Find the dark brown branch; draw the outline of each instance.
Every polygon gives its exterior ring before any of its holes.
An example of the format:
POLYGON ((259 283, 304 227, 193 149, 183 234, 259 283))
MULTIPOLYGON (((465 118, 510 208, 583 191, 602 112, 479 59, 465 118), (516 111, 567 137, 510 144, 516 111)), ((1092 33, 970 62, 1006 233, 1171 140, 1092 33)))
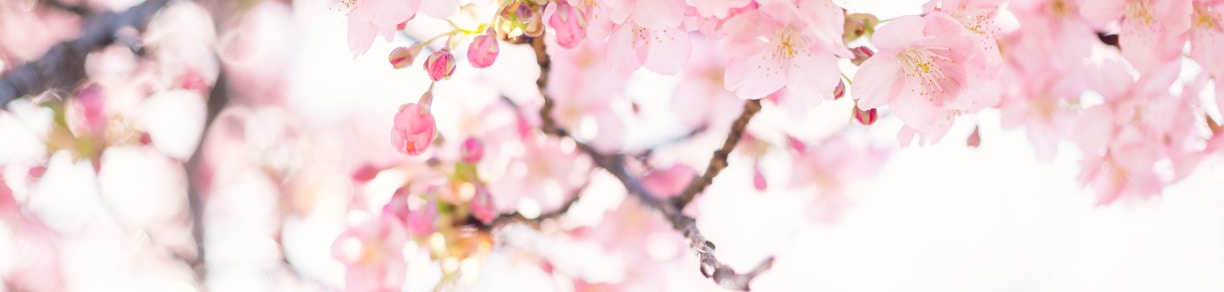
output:
POLYGON ((677 208, 682 210, 689 203, 700 193, 713 182, 713 180, 722 170, 728 166, 727 158, 729 154, 735 147, 741 139, 747 125, 751 119, 761 108, 760 99, 752 99, 745 101, 743 110, 738 118, 733 122, 731 130, 724 142, 721 148, 714 152, 703 175, 694 179, 690 183, 682 193, 674 198, 674 203, 677 208))
POLYGON ((121 13, 109 12, 94 13, 83 25, 83 30, 79 38, 57 44, 50 49, 38 60, 17 67, 0 77, 0 107, 17 98, 40 93, 52 88, 69 88, 74 87, 85 78, 84 64, 87 54, 110 44, 115 41, 117 32, 124 27, 133 27, 140 31, 144 30, 154 13, 161 9, 170 0, 148 0, 121 13))
POLYGON ((76 15, 82 17, 89 17, 92 11, 88 7, 81 5, 72 5, 62 2, 58 0, 40 0, 39 3, 55 9, 68 12, 76 15))
MULTIPOLYGON (((489 225, 491 227, 496 227, 501 226, 515 222, 522 223, 530 225, 534 228, 538 228, 540 224, 544 221, 560 217, 568 212, 569 210, 581 197, 580 195, 574 195, 558 209, 545 213, 540 214, 533 218, 529 218, 518 211, 511 213, 502 214, 496 217, 489 225)), ((585 188, 581 188, 577 191, 579 193, 585 188)))
POLYGON ((196 250, 196 259, 190 263, 199 281, 204 281, 207 273, 205 262, 206 250, 204 244, 204 203, 201 196, 201 192, 203 188, 203 181, 200 172, 205 143, 214 122, 222 110, 229 103, 228 82, 225 74, 222 70, 218 76, 208 98, 205 128, 191 157, 185 166, 188 178, 187 194, 188 198, 190 219, 192 224, 192 234, 196 250))
MULTIPOLYGON (((646 205, 660 212, 667 221, 688 240, 690 249, 701 259, 700 271, 705 277, 710 278, 724 288, 748 291, 751 280, 772 266, 773 258, 769 258, 747 273, 737 273, 729 266, 718 261, 714 253, 715 245, 704 238, 697 227, 695 219, 682 213, 682 209, 644 188, 639 179, 628 171, 625 164, 626 157, 621 154, 602 154, 587 144, 580 141, 575 141, 578 148, 591 157, 596 166, 607 171, 617 178, 629 193, 646 205)), ((521 40, 530 43, 535 52, 540 70, 540 76, 537 82, 544 104, 540 112, 542 123, 541 129, 548 134, 564 138, 571 138, 566 130, 558 127, 551 114, 553 99, 547 95, 546 90, 551 63, 545 49, 543 38, 528 38, 521 40)), ((745 107, 745 113, 735 122, 732 135, 723 148, 734 148, 751 116, 760 108, 759 101, 749 101, 745 107)), ((725 168, 725 160, 728 150, 723 152, 722 159, 725 168)))

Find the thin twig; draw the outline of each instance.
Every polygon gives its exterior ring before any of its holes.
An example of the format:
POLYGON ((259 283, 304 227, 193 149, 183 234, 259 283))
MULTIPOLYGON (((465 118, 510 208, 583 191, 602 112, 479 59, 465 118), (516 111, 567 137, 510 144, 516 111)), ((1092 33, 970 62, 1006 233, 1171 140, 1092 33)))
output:
MULTIPOLYGON (((638 178, 628 171, 625 164, 626 157, 622 154, 604 154, 597 151, 592 147, 579 141, 575 141, 577 147, 591 157, 595 165, 607 171, 617 178, 629 193, 648 206, 660 212, 672 225, 673 229, 681 232, 688 241, 690 249, 701 259, 700 271, 704 276, 713 280, 724 288, 739 290, 748 290, 751 280, 772 266, 773 258, 769 258, 747 273, 737 273, 729 266, 718 261, 714 253, 715 245, 704 238, 697 227, 695 219, 682 213, 682 209, 645 189, 638 178)), ((540 76, 536 83, 545 103, 540 112, 542 123, 541 129, 548 134, 564 138, 571 138, 566 130, 556 126, 551 113, 553 101, 546 92, 551 63, 545 49, 543 38, 527 38, 520 41, 530 43, 535 52, 540 70, 540 76)), ((760 109, 759 101, 748 101, 745 107, 745 113, 736 121, 732 136, 727 138, 734 141, 723 144, 725 148, 733 148, 748 121, 754 113, 760 109)), ((722 160, 725 168, 725 155, 728 151, 723 151, 722 160)), ((720 167, 712 173, 717 174, 720 167)))
POLYGON ((79 38, 57 44, 50 49, 38 60, 24 64, 0 76, 0 107, 17 98, 28 95, 37 94, 52 88, 72 88, 85 78, 84 63, 88 53, 110 44, 116 40, 116 33, 123 27, 133 27, 142 32, 154 14, 171 0, 147 0, 121 13, 103 12, 93 14, 83 25, 83 31, 79 38))
POLYGON ((747 125, 751 119, 761 108, 760 99, 751 99, 745 101, 743 109, 740 115, 734 122, 730 131, 721 148, 714 152, 703 175, 692 180, 682 193, 674 198, 674 203, 677 208, 682 210, 685 206, 693 200, 697 194, 703 192, 705 188, 712 184, 713 180, 722 170, 728 166, 727 158, 729 154, 735 147, 741 139, 747 125))

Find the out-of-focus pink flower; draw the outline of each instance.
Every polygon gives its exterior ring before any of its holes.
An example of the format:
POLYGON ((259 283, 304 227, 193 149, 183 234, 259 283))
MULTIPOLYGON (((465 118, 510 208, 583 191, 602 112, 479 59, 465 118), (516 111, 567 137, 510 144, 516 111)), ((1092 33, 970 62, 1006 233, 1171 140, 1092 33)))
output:
POLYGON ((582 12, 577 9, 566 1, 555 1, 546 8, 545 14, 549 15, 548 25, 550 26, 555 34, 557 43, 564 48, 571 49, 581 42, 586 38, 586 22, 585 17, 582 12))
POLYGON ((726 70, 725 85, 728 90, 734 90, 737 96, 744 99, 759 99, 785 87, 794 93, 805 95, 812 94, 829 99, 840 77, 834 54, 850 56, 841 41, 844 18, 842 10, 827 0, 802 1, 799 5, 780 1, 761 3, 759 9, 745 12, 728 19, 723 25, 725 48, 727 52, 736 57, 726 70))
POLYGON ((829 221, 835 220, 849 201, 846 195, 847 187, 854 183, 863 181, 875 176, 889 156, 888 149, 872 145, 859 145, 840 137, 836 137, 799 151, 792 167, 789 187, 793 189, 815 186, 821 193, 812 207, 818 209, 813 213, 818 220, 829 221))
POLYGON ((1071 130, 1075 128, 1076 112, 1071 105, 1078 102, 1087 85, 1085 68, 1075 68, 1075 70, 1059 70, 1054 61, 1017 61, 1008 66, 999 76, 1003 80, 1012 80, 999 106, 1002 116, 1002 128, 1009 129, 1023 127, 1035 150, 1037 158, 1042 161, 1051 161, 1057 153, 1058 141, 1071 137, 1071 130), (1014 63, 1027 63, 1022 65, 1014 63))
POLYGON ((444 79, 448 79, 453 73, 456 67, 455 60, 453 55, 448 48, 442 48, 442 49, 435 51, 429 56, 424 65, 424 69, 434 81, 440 81, 444 79))
POLYGON ((475 163, 480 161, 484 153, 484 144, 478 139, 474 137, 470 137, 465 139, 461 147, 461 160, 467 163, 475 163))
POLYGON ((1002 61, 997 41, 997 37, 1003 32, 1015 29, 1018 25, 1014 16, 1009 11, 1001 8, 1005 1, 997 0, 932 0, 926 4, 925 9, 928 13, 934 11, 942 11, 956 19, 970 34, 976 41, 978 52, 985 61, 981 64, 987 66, 983 71, 992 73, 997 70, 1002 61))
POLYGON ((492 65, 499 53, 499 43, 496 31, 492 28, 488 28, 486 33, 475 37, 469 47, 467 54, 469 62, 476 68, 485 68, 492 65))
MULTIPOLYGON (((982 67, 980 58, 974 58, 975 46, 973 41, 953 18, 941 12, 933 12, 923 16, 902 16, 879 28, 874 35, 873 42, 879 50, 873 57, 865 61, 855 75, 852 84, 852 90, 860 108, 868 109, 889 105, 895 115, 917 134, 922 134, 928 142, 938 141, 945 133, 959 113, 973 109, 981 92, 973 85, 978 82, 985 82, 975 75, 982 67)), ((910 135, 900 135, 903 146, 911 142, 903 138, 910 135)))
MULTIPOLYGON (((1019 22, 1023 23, 1023 28, 1003 38, 1007 48, 1007 57, 1011 59, 1008 65, 1026 67, 1031 64, 1036 64, 1040 69, 1050 68, 1061 73, 1078 66, 1089 56, 1093 44, 1097 42, 1094 29, 1088 20, 1081 16, 1083 3, 1092 0, 1021 0, 1009 2, 1007 10, 1012 11, 1019 22)), ((1040 72, 1039 69, 1027 69, 1023 72, 1040 72)))
POLYGON ((656 169, 644 175, 641 180, 642 185, 645 189, 662 198, 670 197, 680 194, 690 183, 697 174, 695 170, 687 165, 677 163, 665 169, 656 169))
POLYGON ((565 49, 549 46, 548 51, 553 60, 547 91, 557 101, 553 113, 558 124, 568 129, 579 129, 584 119, 594 118, 596 132, 594 137, 586 137, 587 133, 575 132, 583 139, 587 139, 593 146, 602 151, 617 151, 624 143, 624 123, 614 110, 613 104, 626 101, 618 94, 624 91, 628 77, 602 65, 602 59, 608 58, 607 44, 600 40, 589 39, 574 49, 565 49))
POLYGON ((428 105, 424 106, 414 103, 409 103, 401 107, 394 119, 394 123, 391 133, 391 142, 392 146, 402 153, 414 156, 419 155, 429 148, 432 143, 436 131, 436 127, 434 118, 429 110, 428 105))
POLYGON ((477 185, 475 193, 470 202, 470 208, 473 215, 482 222, 486 224, 491 223, 497 215, 497 210, 493 203, 493 198, 487 187, 481 185, 477 185))
MULTIPOLYGON (((1158 175, 1154 168, 1160 160, 1171 160, 1178 167, 1180 158, 1200 150, 1194 145, 1200 142, 1194 131, 1193 105, 1194 95, 1172 96, 1168 89, 1176 78, 1180 68, 1178 62, 1154 68, 1136 80, 1127 72, 1121 62, 1109 60, 1101 65, 1100 79, 1093 83, 1094 90, 1105 97, 1104 104, 1089 108, 1080 114, 1074 138, 1084 152, 1080 182, 1091 186, 1097 192, 1098 204, 1109 204, 1121 198, 1140 198, 1158 195, 1163 186, 1179 178, 1176 172, 1172 178, 1158 175)), ((1202 76, 1195 86, 1201 88, 1206 81, 1206 77, 1202 76)))
POLYGON ((347 291, 400 291, 405 280, 407 267, 402 251, 404 245, 408 239, 405 229, 399 220, 389 215, 385 214, 351 228, 340 235, 332 245, 332 258, 346 265, 346 273, 345 282, 347 291))
POLYGON ((693 53, 691 59, 684 68, 681 79, 673 91, 671 101, 671 110, 685 126, 692 127, 706 126, 719 129, 728 127, 742 109, 742 100, 738 99, 732 91, 727 90, 724 84, 724 73, 730 58, 728 54, 717 47, 716 41, 697 36, 694 40, 693 53))
POLYGON ((1101 1, 1085 1, 1081 9, 1081 14, 1099 29, 1116 20, 1120 21, 1121 30, 1118 40, 1123 55, 1132 66, 1141 72, 1147 71, 1158 65, 1174 61, 1180 56, 1186 40, 1186 33, 1191 27, 1191 17, 1193 10, 1191 1, 1129 0, 1105 0, 1101 1))

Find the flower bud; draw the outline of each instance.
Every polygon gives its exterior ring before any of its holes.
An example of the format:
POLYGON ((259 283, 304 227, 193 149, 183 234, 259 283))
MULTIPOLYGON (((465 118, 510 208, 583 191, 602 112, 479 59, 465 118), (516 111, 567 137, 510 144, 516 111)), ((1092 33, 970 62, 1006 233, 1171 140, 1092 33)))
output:
POLYGON ((844 82, 843 80, 839 80, 839 82, 835 88, 834 91, 834 100, 837 100, 845 96, 845 87, 844 82))
POLYGON ((544 31, 544 26, 542 18, 539 14, 534 14, 531 18, 526 20, 526 24, 523 28, 523 34, 532 37, 539 37, 543 35, 544 31))
POLYGON ((419 44, 409 47, 397 47, 391 52, 388 58, 390 63, 395 69, 399 69, 411 66, 417 56, 423 47, 423 45, 419 44))
POLYGON ((409 103, 401 107, 394 119, 394 124, 391 133, 391 142, 394 147, 402 153, 413 156, 419 155, 429 148, 436 132, 436 127, 434 118, 427 107, 413 103, 409 103))
POLYGON ((857 13, 853 14, 845 15, 844 23, 843 40, 848 43, 861 37, 866 36, 870 37, 874 32, 875 28, 879 22, 878 18, 870 14, 857 13))
POLYGON ((486 33, 475 37, 469 47, 467 54, 469 62, 476 68, 486 68, 493 64, 497 57, 499 52, 499 42, 496 33, 493 28, 488 28, 486 33))
POLYGON ((477 139, 473 137, 469 137, 463 142, 461 150, 461 158, 463 162, 470 163, 475 163, 480 161, 483 155, 484 148, 482 143, 477 139))
POLYGON ((448 48, 443 48, 436 51, 431 54, 424 65, 426 71, 434 81, 438 81, 449 78, 453 73, 455 69, 455 62, 454 57, 448 48))
POLYGON ((979 147, 981 143, 981 139, 978 127, 975 127, 973 132, 971 134, 967 139, 966 144, 970 147, 975 148, 979 147))
POLYGON ((878 118, 877 113, 877 109, 870 109, 865 111, 860 109, 856 106, 853 110, 854 110, 854 116, 855 120, 864 125, 871 125, 875 123, 878 118))
POLYGON ((754 187, 757 191, 765 191, 767 188, 767 182, 765 177, 758 164, 754 169, 753 183, 754 187))
POLYGON ((855 55, 850 61, 857 66, 860 65, 869 58, 873 56, 875 52, 869 48, 865 46, 860 46, 849 49, 855 55))
POLYGON ((572 48, 583 41, 586 35, 585 28, 585 20, 578 10, 573 7, 565 1, 560 1, 555 3, 556 9, 549 19, 549 24, 555 33, 558 44, 565 48, 572 48))

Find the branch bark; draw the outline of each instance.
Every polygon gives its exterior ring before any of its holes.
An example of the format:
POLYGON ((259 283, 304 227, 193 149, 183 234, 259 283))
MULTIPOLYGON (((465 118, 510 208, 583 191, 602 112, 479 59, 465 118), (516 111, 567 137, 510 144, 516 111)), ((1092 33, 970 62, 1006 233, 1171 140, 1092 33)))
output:
POLYGON ((147 0, 142 3, 120 13, 110 12, 93 13, 84 24, 81 36, 74 40, 62 42, 52 47, 38 60, 24 64, 0 76, 0 108, 16 98, 43 92, 49 89, 74 87, 85 78, 84 64, 87 54, 112 43, 116 40, 116 32, 123 27, 133 27, 142 32, 154 14, 171 0, 147 0))
POLYGON ((745 101, 743 110, 738 118, 733 122, 731 130, 724 142, 721 148, 715 151, 712 156, 703 175, 699 177, 694 178, 682 193, 674 198, 674 203, 677 208, 683 210, 685 206, 693 200, 697 194, 703 192, 708 186, 712 184, 713 180, 722 170, 728 166, 727 158, 729 154, 736 146, 741 139, 747 125, 755 115, 761 108, 760 99, 753 99, 745 101))
MULTIPOLYGON (((744 291, 749 290, 749 284, 757 276, 770 268, 773 263, 773 257, 769 258, 747 273, 737 273, 730 266, 718 261, 714 253, 715 245, 704 238, 697 227, 695 219, 684 214, 678 204, 668 201, 644 188, 638 177, 630 173, 625 164, 626 156, 622 154, 603 154, 583 142, 575 140, 576 147, 592 158, 596 166, 609 172, 621 182, 626 191, 645 204, 663 214, 675 230, 681 232, 688 242, 691 251, 700 258, 700 273, 725 288, 744 291)), ((540 113, 542 123, 541 130, 548 134, 573 139, 565 129, 558 127, 551 113, 554 103, 552 99, 546 92, 551 64, 550 58, 547 54, 543 37, 524 37, 518 41, 529 43, 535 52, 541 76, 536 81, 544 103, 540 113)), ((746 101, 745 111, 735 123, 731 134, 711 161, 721 161, 720 166, 712 171, 708 167, 706 175, 711 180, 726 164, 726 153, 733 149, 748 122, 760 107, 759 100, 746 101)), ((707 183, 699 188, 704 189, 707 183)))

